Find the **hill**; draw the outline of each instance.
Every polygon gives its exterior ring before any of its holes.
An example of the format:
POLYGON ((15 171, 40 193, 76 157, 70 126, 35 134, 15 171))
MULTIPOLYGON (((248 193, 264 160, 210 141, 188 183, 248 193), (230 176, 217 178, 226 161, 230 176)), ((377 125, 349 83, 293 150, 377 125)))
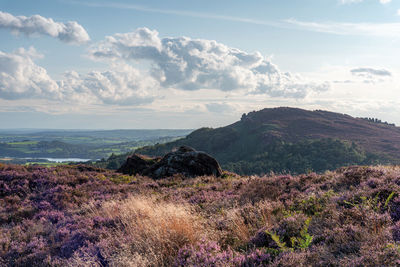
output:
POLYGON ((287 175, 278 175, 243 177, 230 173, 224 173, 222 177, 205 176, 188 179, 178 176, 156 180, 140 176, 129 176, 87 166, 61 166, 49 168, 0 164, 0 266, 201 266, 389 266, 398 266, 400 257, 400 169, 396 167, 348 167, 320 174, 310 173, 297 176, 287 175))
POLYGON ((355 118, 348 115, 319 110, 311 111, 295 108, 282 107, 280 108, 270 108, 244 114, 240 120, 228 126, 214 129, 210 128, 202 128, 191 133, 185 138, 169 143, 146 147, 136 150, 137 153, 153 156, 160 156, 174 148, 182 145, 191 146, 197 150, 207 152, 218 160, 223 168, 242 174, 259 174, 272 172, 281 172, 304 173, 312 170, 318 172, 335 169, 342 166, 359 164, 400 163, 400 128, 374 119, 355 118))

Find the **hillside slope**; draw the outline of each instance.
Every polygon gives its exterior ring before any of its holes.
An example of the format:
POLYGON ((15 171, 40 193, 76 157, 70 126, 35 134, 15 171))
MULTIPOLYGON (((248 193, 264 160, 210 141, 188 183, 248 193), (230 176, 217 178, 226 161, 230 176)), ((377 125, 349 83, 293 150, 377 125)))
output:
POLYGON ((146 147, 135 151, 139 153, 154 156, 162 155, 174 148, 183 145, 191 146, 197 150, 204 151, 215 157, 224 168, 241 174, 266 173, 270 171, 281 172, 286 171, 301 173, 311 170, 318 171, 331 170, 341 166, 356 164, 398 163, 400 158, 400 128, 384 123, 358 118, 354 118, 348 115, 319 110, 315 111, 309 111, 296 108, 281 107, 251 112, 242 116, 241 120, 228 126, 214 129, 210 128, 202 128, 192 133, 185 138, 170 143, 146 147))
POLYGON ((156 180, 140 176, 129 176, 87 166, 61 166, 49 168, 0 164, 0 266, 173 266, 238 266, 400 266, 400 167, 347 167, 320 175, 313 173, 296 176, 288 175, 279 175, 243 177, 227 173, 220 178, 205 176, 188 179, 181 176, 156 180))

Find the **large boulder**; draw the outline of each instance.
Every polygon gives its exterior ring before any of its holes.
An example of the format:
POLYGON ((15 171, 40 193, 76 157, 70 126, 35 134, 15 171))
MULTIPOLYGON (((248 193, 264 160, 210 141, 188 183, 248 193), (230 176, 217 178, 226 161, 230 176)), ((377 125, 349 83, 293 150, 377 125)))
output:
POLYGON ((129 157, 126 162, 118 171, 127 174, 138 174, 151 177, 157 179, 172 176, 176 174, 181 174, 187 177, 192 177, 206 175, 213 175, 218 177, 222 175, 222 171, 217 161, 209 155, 203 152, 196 151, 192 148, 183 146, 177 150, 169 153, 160 159, 151 159, 147 158, 145 159, 141 156, 135 154, 129 157))
POLYGON ((130 156, 129 156, 126 161, 118 170, 118 172, 131 175, 142 174, 145 170, 149 168, 154 164, 162 158, 150 158, 142 155, 134 154, 130 156))

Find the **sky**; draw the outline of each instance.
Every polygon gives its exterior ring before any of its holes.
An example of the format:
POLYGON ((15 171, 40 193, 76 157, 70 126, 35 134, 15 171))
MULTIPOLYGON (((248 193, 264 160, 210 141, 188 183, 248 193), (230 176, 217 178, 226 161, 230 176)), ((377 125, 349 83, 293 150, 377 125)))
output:
POLYGON ((239 120, 241 115, 250 111, 282 106, 296 107, 312 110, 319 109, 348 114, 357 117, 372 117, 400 125, 400 0, 261 0, 245 1, 237 0, 199 1, 177 0, 116 1, 70 0, 0 0, 0 128, 107 129, 139 129, 221 127, 239 120))

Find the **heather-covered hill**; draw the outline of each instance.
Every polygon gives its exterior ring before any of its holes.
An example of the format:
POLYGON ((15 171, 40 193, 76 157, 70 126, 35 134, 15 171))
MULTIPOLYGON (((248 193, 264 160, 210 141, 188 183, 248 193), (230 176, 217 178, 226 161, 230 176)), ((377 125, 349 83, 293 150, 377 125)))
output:
POLYGON ((241 120, 228 126, 214 129, 210 128, 203 128, 193 132, 185 138, 169 143, 146 147, 137 150, 136 153, 154 156, 160 156, 174 148, 183 145, 191 146, 197 150, 206 152, 215 157, 225 169, 242 174, 262 174, 270 171, 279 172, 305 173, 310 170, 321 172, 327 170, 332 170, 342 166, 353 165, 366 165, 382 163, 400 163, 400 128, 378 120, 355 118, 348 115, 319 110, 313 111, 283 107, 269 109, 243 114, 241 120))
POLYGON ((220 178, 209 176, 186 179, 179 175, 155 181, 145 177, 123 175, 110 171, 83 166, 61 166, 49 168, 32 166, 0 165, 0 266, 396 266, 400 265, 400 167, 347 167, 321 174, 312 173, 298 176, 282 175, 243 177, 227 172, 220 178))

